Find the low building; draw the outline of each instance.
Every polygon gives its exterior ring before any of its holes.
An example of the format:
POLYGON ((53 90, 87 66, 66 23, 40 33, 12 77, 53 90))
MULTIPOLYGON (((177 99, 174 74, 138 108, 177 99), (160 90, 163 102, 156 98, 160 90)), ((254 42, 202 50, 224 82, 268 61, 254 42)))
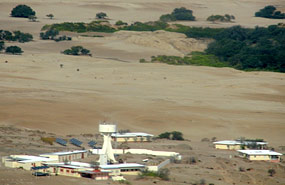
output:
POLYGON ((153 136, 154 135, 145 133, 137 132, 133 132, 131 133, 113 133, 111 136, 113 141, 120 142, 148 142, 152 141, 153 136))
POLYGON ((34 156, 26 155, 11 155, 2 158, 2 162, 4 165, 4 166, 12 168, 22 168, 26 170, 31 170, 32 167, 42 166, 44 164, 42 163, 54 161, 56 160, 45 157, 34 156))
POLYGON ((108 180, 110 176, 109 177, 110 171, 106 170, 94 170, 92 171, 81 171, 77 172, 81 175, 81 177, 89 178, 97 180, 108 180))
POLYGON ((239 154, 239 156, 246 158, 250 160, 256 160, 267 161, 276 162, 280 162, 280 157, 281 159, 282 154, 274 151, 266 150, 238 150, 239 154))
POLYGON ((264 149, 268 143, 266 142, 262 142, 248 141, 230 140, 225 140, 221 141, 213 142, 214 145, 216 149, 221 149, 234 150, 247 149, 253 147, 255 147, 259 149, 264 149))
POLYGON ((83 159, 87 157, 88 157, 88 151, 86 150, 74 150, 76 151, 59 152, 43 154, 39 155, 42 157, 47 157, 55 160, 59 162, 72 161, 72 160, 83 159))
POLYGON ((144 170, 145 169, 145 165, 134 163, 124 163, 120 164, 105 165, 101 165, 98 167, 102 170, 109 170, 111 171, 110 175, 112 176, 125 175, 138 175, 140 171, 144 170))
POLYGON ((61 162, 60 163, 56 162, 58 163, 46 163, 44 164, 50 167, 50 171, 51 175, 59 175, 66 176, 77 177, 81 177, 80 171, 92 171, 95 169, 91 167, 91 164, 78 162, 69 162, 65 163, 61 162))

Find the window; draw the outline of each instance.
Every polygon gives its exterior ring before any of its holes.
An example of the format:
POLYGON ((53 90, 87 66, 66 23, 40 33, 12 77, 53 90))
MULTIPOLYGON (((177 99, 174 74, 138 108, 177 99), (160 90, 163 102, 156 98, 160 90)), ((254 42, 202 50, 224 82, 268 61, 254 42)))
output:
POLYGON ((60 169, 60 172, 63 172, 63 169, 60 169))
POLYGON ((66 171, 68 174, 70 170, 66 170, 66 171))

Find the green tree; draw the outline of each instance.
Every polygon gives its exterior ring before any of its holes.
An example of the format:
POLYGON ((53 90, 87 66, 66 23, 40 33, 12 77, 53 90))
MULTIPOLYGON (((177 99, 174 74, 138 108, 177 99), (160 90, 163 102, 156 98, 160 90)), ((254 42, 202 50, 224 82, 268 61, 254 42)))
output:
POLYGON ((172 134, 172 140, 184 140, 183 135, 182 133, 177 131, 173 131, 172 134))
POLYGON ((171 133, 169 132, 163 132, 165 133, 161 133, 158 137, 161 139, 165 139, 163 138, 167 139, 170 139, 171 133))
POLYGON ((281 13, 280 11, 276 11, 276 7, 275 7, 271 5, 270 5, 268 6, 267 6, 262 9, 261 9, 257 12, 255 14, 256 17, 273 18, 274 19, 285 19, 285 13, 281 13))
POLYGON ((47 14, 46 16, 51 19, 53 19, 54 15, 52 14, 47 14))
POLYGON ((16 46, 11 46, 7 47, 5 52, 8 53, 15 54, 19 54, 23 53, 22 49, 20 47, 16 46))
POLYGON ((96 16, 97 19, 105 19, 107 16, 107 14, 103 12, 99 12, 101 13, 97 13, 96 16))
POLYGON ((32 8, 26 5, 17 5, 11 12, 11 16, 14 17, 21 17, 28 18, 30 16, 35 16, 36 13, 35 12, 32 8))
POLYGON ((194 21, 195 19, 195 17, 193 15, 193 11, 185 8, 186 7, 182 7, 180 8, 175 8, 173 12, 172 13, 172 14, 175 18, 177 20, 187 20, 194 21))

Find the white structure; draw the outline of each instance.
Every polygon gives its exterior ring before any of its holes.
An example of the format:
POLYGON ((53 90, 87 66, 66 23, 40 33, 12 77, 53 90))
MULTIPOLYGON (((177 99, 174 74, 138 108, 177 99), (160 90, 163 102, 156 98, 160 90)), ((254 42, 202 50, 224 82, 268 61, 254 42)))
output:
POLYGON ((257 145, 255 146, 261 149, 265 148, 268 143, 266 142, 245 141, 235 140, 225 140, 221 141, 217 141, 212 143, 214 144, 216 149, 220 149, 237 150, 242 149, 244 147, 245 149, 249 148, 250 145, 257 145))
MULTIPOLYGON (((99 132, 103 135, 104 139, 103 147, 102 148, 102 153, 100 154, 105 154, 107 156, 107 160, 109 161, 116 162, 115 158, 114 157, 114 153, 112 147, 111 141, 112 141, 111 137, 112 133, 116 133, 117 132, 117 128, 116 125, 112 124, 108 124, 102 123, 104 124, 99 124, 99 132)), ((100 155, 100 157, 102 156, 103 158, 103 155, 100 155)), ((104 161, 102 160, 100 159, 100 161, 104 161)))
POLYGON ((276 162, 280 162, 280 158, 282 155, 283 154, 274 151, 266 150, 238 150, 240 156, 243 157, 244 157, 250 160, 258 160, 267 161, 276 162))

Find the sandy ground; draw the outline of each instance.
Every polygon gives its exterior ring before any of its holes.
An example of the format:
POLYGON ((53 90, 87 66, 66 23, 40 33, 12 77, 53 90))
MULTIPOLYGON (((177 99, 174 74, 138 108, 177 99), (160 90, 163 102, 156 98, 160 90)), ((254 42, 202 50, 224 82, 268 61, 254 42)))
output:
MULTIPOLYGON (((137 62, 141 58, 148 58, 153 55, 164 54, 181 56, 192 51, 200 51, 204 49, 209 41, 201 41, 186 38, 182 34, 162 32, 120 32, 113 34, 105 34, 105 37, 83 37, 79 34, 69 34, 73 36, 73 42, 63 42, 43 41, 38 38, 41 27, 46 24, 68 21, 78 21, 91 22, 99 11, 105 11, 113 22, 121 19, 128 22, 157 20, 161 14, 169 13, 176 7, 184 6, 194 10, 194 14, 198 18, 197 22, 183 22, 183 24, 202 26, 224 27, 240 24, 247 27, 265 26, 285 21, 259 18, 252 17, 255 12, 269 3, 269 1, 220 0, 214 0, 172 1, 168 0, 152 1, 81 1, 69 0, 35 1, 0 0, 0 28, 7 30, 19 30, 34 34, 34 41, 22 44, 18 43, 6 43, 6 45, 19 45, 24 51, 23 55, 16 56, 0 54, 0 125, 13 126, 23 129, 35 129, 65 135, 70 134, 97 133, 99 121, 116 122, 120 129, 127 129, 158 134, 162 132, 175 130, 183 132, 185 138, 197 143, 203 138, 233 139, 243 136, 249 138, 262 138, 268 141, 272 147, 284 146, 285 136, 285 75, 281 73, 265 72, 245 72, 227 68, 220 68, 185 66, 173 66, 161 64, 142 64, 137 62), (37 13, 40 22, 30 22, 26 19, 8 17, 11 9, 20 3, 24 3, 31 6, 37 13), (91 50, 93 57, 64 56, 59 52, 75 45, 81 45, 91 50), (204 21, 210 14, 223 14, 228 13, 235 15, 236 19, 235 23, 212 24, 204 21), (53 13, 56 19, 50 20, 44 16, 49 13, 53 13), (62 63, 64 68, 59 68, 62 63)), ((276 5, 279 9, 285 11, 284 3, 279 0, 271 0, 270 4, 276 5)), ((207 146, 202 152, 210 150, 207 146)), ((227 173, 221 173, 226 179, 227 173)), ((2 154, 10 152, 5 150, 2 154)), ((267 174, 264 170, 261 174, 267 174)), ((259 167, 265 164, 261 163, 259 167)), ((233 182, 224 180, 229 183, 233 182)))

